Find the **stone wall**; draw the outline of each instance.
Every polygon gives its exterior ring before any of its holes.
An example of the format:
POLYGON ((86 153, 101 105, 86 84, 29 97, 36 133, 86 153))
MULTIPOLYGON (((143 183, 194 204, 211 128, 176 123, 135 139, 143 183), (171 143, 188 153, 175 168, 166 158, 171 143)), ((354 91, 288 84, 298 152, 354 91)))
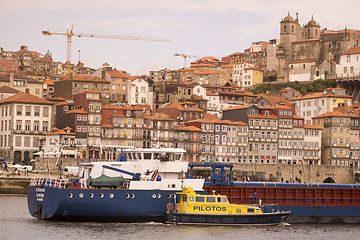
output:
POLYGON ((323 183, 325 179, 332 178, 336 183, 343 184, 350 184, 354 183, 354 170, 348 167, 313 165, 295 165, 291 164, 281 165, 267 165, 243 164, 234 166, 234 177, 238 177, 239 181, 241 176, 247 174, 247 176, 257 175, 258 176, 264 176, 266 180, 272 180, 280 183, 282 178, 284 182, 293 180, 295 178, 301 179, 301 182, 314 183, 323 183))
MULTIPOLYGON (((287 164, 277 165, 255 164, 234 164, 233 173, 234 180, 240 181, 242 176, 247 176, 256 178, 260 180, 268 180, 280 183, 283 178, 283 182, 290 181, 296 178, 301 179, 301 182, 314 183, 323 183, 325 179, 330 178, 339 184, 351 184, 355 183, 354 174, 354 170, 348 167, 317 165, 301 165, 287 164)), ((57 170, 56 163, 57 158, 43 158, 36 158, 34 169, 48 168, 49 165, 51 170, 57 170)), ((77 166, 77 162, 88 162, 88 159, 62 158, 62 169, 66 166, 77 166)), ((197 175, 207 176, 211 173, 208 170, 205 175, 202 173, 197 175)))

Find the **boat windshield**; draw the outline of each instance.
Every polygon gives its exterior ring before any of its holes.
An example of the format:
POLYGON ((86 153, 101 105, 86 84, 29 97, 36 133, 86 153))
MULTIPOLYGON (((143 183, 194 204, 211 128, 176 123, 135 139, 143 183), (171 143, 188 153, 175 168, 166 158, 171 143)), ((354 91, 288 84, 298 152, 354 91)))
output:
POLYGON ((196 196, 195 198, 195 202, 205 202, 205 197, 201 196, 196 196))
POLYGON ((227 203, 228 202, 226 197, 217 197, 217 202, 223 203, 227 203))

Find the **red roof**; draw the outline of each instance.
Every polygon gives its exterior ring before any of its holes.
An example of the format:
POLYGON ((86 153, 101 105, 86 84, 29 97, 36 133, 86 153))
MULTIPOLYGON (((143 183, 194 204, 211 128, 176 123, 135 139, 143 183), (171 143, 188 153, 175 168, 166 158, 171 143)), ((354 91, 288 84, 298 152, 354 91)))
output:
POLYGON ((343 53, 343 55, 354 54, 360 54, 360 48, 352 48, 347 51, 343 53))
POLYGON ((21 93, 14 95, 4 99, 2 102, 5 103, 14 102, 21 103, 25 103, 42 104, 46 104, 51 105, 54 103, 50 101, 49 101, 31 94, 27 93, 21 93))

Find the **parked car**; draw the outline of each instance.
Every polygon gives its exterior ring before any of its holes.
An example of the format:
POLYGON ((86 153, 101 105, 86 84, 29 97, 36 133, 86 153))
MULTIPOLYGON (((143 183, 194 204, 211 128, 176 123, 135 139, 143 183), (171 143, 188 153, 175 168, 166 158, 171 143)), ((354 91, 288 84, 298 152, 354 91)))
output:
POLYGON ((64 175, 67 176, 71 175, 74 176, 78 176, 79 172, 79 167, 74 167, 68 166, 64 168, 64 175))

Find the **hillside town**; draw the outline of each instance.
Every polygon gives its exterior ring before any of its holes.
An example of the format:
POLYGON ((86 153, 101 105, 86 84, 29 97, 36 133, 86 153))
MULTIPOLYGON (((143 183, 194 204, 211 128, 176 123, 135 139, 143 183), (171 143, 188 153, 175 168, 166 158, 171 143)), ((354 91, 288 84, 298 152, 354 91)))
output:
MULTIPOLYGON (((42 55, 23 44, 18 51, 10 51, 0 47, 0 125, 0 157, 21 164, 30 164, 31 160, 44 155, 48 157, 60 153, 63 158, 117 161, 116 146, 130 146, 142 148, 184 148, 187 152, 184 158, 191 162, 211 162, 230 163, 236 166, 245 166, 256 171, 263 165, 278 167, 296 166, 300 169, 310 165, 350 169, 353 178, 360 170, 359 144, 360 140, 360 106, 358 102, 360 69, 360 31, 348 29, 332 30, 322 27, 314 18, 300 24, 298 13, 294 17, 289 14, 280 21, 279 37, 265 41, 252 42, 248 48, 241 51, 236 50, 220 59, 211 56, 199 58, 183 68, 174 70, 164 69, 150 71, 148 75, 136 76, 105 63, 98 69, 87 67, 80 61, 75 64, 55 62, 50 51, 42 55), (255 94, 252 90, 264 84, 295 83, 310 83, 320 79, 336 81, 337 86, 325 88, 320 91, 301 91, 288 87, 276 92, 255 94)), ((286 179, 300 177, 304 169, 286 176, 286 179)), ((330 176, 335 179, 334 173, 324 172, 321 181, 330 176)), ((282 178, 278 170, 272 170, 271 177, 282 178)), ((176 54, 186 60, 186 54, 176 54)))

